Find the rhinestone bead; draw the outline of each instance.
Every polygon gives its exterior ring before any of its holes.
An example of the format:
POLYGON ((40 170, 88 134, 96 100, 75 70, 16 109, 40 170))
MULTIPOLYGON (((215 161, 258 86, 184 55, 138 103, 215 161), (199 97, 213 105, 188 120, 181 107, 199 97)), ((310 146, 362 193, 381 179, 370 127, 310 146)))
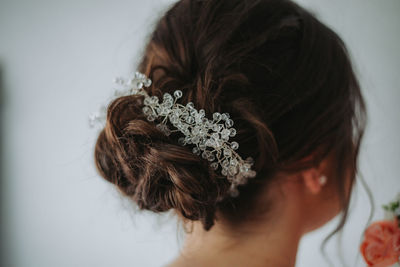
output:
POLYGON ((149 87, 152 83, 151 79, 146 79, 144 82, 144 86, 147 87, 149 87))
POLYGON ((191 110, 192 109, 194 109, 194 105, 193 102, 188 102, 186 105, 187 108, 191 110))
POLYGON ((182 97, 182 91, 180 90, 175 90, 174 93, 174 97, 178 99, 182 97))
POLYGON ((233 126, 233 120, 232 119, 228 119, 225 123, 226 127, 228 127, 228 128, 233 126))
POLYGON ((142 109, 142 110, 145 115, 149 115, 153 112, 152 111, 148 106, 144 106, 142 109))
POLYGON ((185 145, 186 144, 185 139, 184 137, 180 137, 178 140, 178 143, 181 145, 185 145))
POLYGON ((224 136, 221 137, 221 139, 225 142, 227 142, 229 140, 229 136, 224 135, 224 136))
POLYGON ((221 114, 218 112, 214 112, 213 115, 213 121, 214 119, 217 123, 221 118, 221 114))
POLYGON ((156 118, 157 117, 153 114, 151 114, 147 116, 147 120, 152 121, 154 121, 156 118))
POLYGON ((145 98, 144 101, 144 105, 150 105, 151 103, 151 102, 150 98, 145 98))
POLYGON ((249 163, 250 165, 254 164, 254 159, 251 157, 247 157, 245 161, 249 163))
POLYGON ((213 169, 216 170, 218 169, 218 163, 216 162, 214 162, 210 164, 213 169))
POLYGON ((224 156, 230 157, 228 156, 231 156, 232 152, 231 154, 231 150, 227 149, 225 149, 223 150, 224 156))
POLYGON ((200 149, 198 147, 194 147, 192 150, 193 153, 197 155, 200 155, 200 149))
POLYGON ((230 132, 230 130, 228 129, 224 129, 221 131, 221 135, 224 136, 229 136, 230 132))
POLYGON ((231 148, 235 150, 238 149, 239 145, 236 141, 233 141, 231 144, 231 148))
POLYGON ((228 169, 229 174, 233 176, 234 175, 238 172, 237 171, 236 166, 230 166, 228 169))
POLYGON ((141 89, 143 86, 143 82, 139 82, 136 84, 136 88, 141 89))
POLYGON ((223 168, 224 167, 227 167, 229 164, 229 162, 226 158, 222 163, 223 168))

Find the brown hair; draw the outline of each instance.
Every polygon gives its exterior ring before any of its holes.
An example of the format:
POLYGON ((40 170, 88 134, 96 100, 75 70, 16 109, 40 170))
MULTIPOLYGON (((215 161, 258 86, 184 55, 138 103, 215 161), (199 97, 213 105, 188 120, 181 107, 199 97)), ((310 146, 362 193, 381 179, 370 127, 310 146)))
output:
POLYGON ((335 231, 342 227, 346 218, 349 200, 344 191, 346 173, 350 171, 352 180, 356 178, 358 153, 366 122, 365 104, 344 43, 338 35, 322 23, 312 14, 291 1, 281 0, 181 0, 173 5, 159 20, 147 43, 138 70, 146 74, 154 82, 146 91, 161 98, 164 93, 180 89, 183 93, 182 104, 192 101, 197 109, 203 108, 208 116, 216 111, 230 113, 238 134, 232 138, 240 144, 238 152, 243 158, 254 157, 257 176, 239 188, 240 194, 238 198, 226 198, 221 202, 216 201, 228 191, 229 183, 217 172, 213 171, 206 159, 192 153, 190 147, 178 145, 179 133, 173 133, 168 137, 156 128, 154 122, 148 122, 141 111, 143 97, 137 96, 126 96, 117 98, 108 105, 106 126, 99 135, 95 149, 95 162, 100 174, 136 202, 140 208, 160 212, 175 209, 182 217, 192 220, 200 220, 207 231, 213 226, 217 212, 233 224, 245 222, 254 212, 261 212, 255 201, 263 186, 274 180, 277 171, 297 171, 318 165, 328 154, 333 153, 336 173, 331 179, 335 181, 344 213, 341 223, 335 231))

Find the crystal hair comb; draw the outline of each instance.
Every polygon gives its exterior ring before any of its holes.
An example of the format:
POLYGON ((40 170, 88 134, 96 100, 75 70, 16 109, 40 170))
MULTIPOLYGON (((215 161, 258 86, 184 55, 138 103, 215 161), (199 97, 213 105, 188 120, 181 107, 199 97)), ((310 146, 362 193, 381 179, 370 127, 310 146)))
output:
MULTIPOLYGON (((214 112, 212 116, 212 120, 206 118, 204 109, 197 110, 194 106, 193 102, 188 102, 185 106, 176 102, 182 97, 182 90, 175 90, 173 96, 168 93, 164 93, 161 104, 157 96, 150 96, 142 87, 149 87, 152 81, 143 74, 139 72, 135 72, 132 78, 126 80, 118 76, 114 81, 115 83, 122 87, 122 90, 116 90, 114 94, 116 97, 134 94, 139 94, 144 96, 142 111, 148 121, 152 122, 158 119, 162 120, 155 126, 167 136, 174 132, 180 132, 185 136, 178 139, 178 143, 183 146, 187 144, 193 144, 192 152, 211 162, 210 165, 215 171, 221 166, 221 174, 227 177, 231 184, 229 191, 230 196, 235 197, 240 193, 237 189, 238 185, 247 183, 247 179, 255 177, 257 173, 250 168, 254 164, 254 160, 250 157, 243 160, 236 151, 240 145, 235 141, 229 142, 229 138, 236 136, 236 129, 232 127, 234 123, 229 114, 225 113, 214 112), (168 119, 173 128, 172 129, 166 124, 168 119)), ((106 107, 104 104, 99 112, 93 113, 89 116, 90 127, 93 127, 96 123, 105 121, 106 117, 106 107)))

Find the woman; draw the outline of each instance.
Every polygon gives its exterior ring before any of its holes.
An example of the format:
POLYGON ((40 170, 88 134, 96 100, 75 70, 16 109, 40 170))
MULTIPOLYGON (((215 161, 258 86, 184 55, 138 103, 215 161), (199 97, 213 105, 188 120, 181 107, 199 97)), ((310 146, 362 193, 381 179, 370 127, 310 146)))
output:
POLYGON ((232 139, 240 145, 236 151, 242 158, 253 157, 256 176, 238 186, 239 196, 229 196, 230 181, 218 171, 214 170, 206 159, 192 152, 190 144, 182 146, 177 140, 182 136, 179 131, 167 136, 157 128, 155 121, 148 121, 142 112, 141 96, 120 96, 108 106, 107 123, 98 138, 95 150, 95 160, 99 173, 137 203, 140 208, 158 212, 173 210, 185 223, 187 236, 181 252, 168 266, 265 266, 284 267, 295 266, 298 244, 304 234, 322 226, 338 214, 342 213, 341 223, 328 238, 341 229, 346 219, 352 187, 357 173, 357 159, 366 119, 365 104, 345 46, 339 36, 310 13, 293 2, 284 0, 181 0, 173 5, 158 22, 146 46, 138 70, 153 80, 146 92, 161 98, 165 92, 173 93, 177 88, 182 91, 181 103, 193 102, 196 109, 204 109, 208 118, 215 112, 229 113, 237 131, 232 139))

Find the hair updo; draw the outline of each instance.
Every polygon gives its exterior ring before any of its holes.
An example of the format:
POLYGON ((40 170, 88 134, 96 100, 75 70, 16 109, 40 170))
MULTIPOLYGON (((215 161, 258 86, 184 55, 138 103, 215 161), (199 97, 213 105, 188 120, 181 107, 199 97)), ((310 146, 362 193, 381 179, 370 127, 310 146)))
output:
POLYGON ((240 195, 236 198, 225 198, 219 201, 229 188, 229 181, 211 168, 207 160, 192 153, 190 145, 182 146, 178 143, 179 131, 166 136, 142 113, 141 97, 133 95, 119 97, 110 103, 107 110, 106 127, 100 132, 95 149, 95 164, 101 176, 118 187, 121 192, 135 201, 140 208, 158 212, 173 209, 185 219, 201 221, 207 231, 213 226, 217 212, 233 224, 239 224, 261 209, 255 205, 255 200, 265 186, 275 178, 274 174, 279 171, 289 171, 294 172, 317 165, 330 153, 334 154, 335 176, 330 178, 336 183, 344 213, 342 225, 346 217, 349 199, 344 192, 344 178, 350 170, 352 179, 356 177, 358 152, 365 126, 365 104, 344 43, 336 33, 322 23, 312 14, 291 1, 283 0, 181 0, 173 5, 159 20, 145 47, 144 55, 137 69, 153 81, 147 92, 160 98, 165 93, 179 89, 184 93, 180 103, 193 102, 196 108, 205 110, 206 117, 210 118, 213 112, 228 112, 235 123, 236 136, 231 139, 241 144, 237 151, 243 159, 251 156, 254 160, 253 168, 258 174, 245 185, 239 186, 240 195))

